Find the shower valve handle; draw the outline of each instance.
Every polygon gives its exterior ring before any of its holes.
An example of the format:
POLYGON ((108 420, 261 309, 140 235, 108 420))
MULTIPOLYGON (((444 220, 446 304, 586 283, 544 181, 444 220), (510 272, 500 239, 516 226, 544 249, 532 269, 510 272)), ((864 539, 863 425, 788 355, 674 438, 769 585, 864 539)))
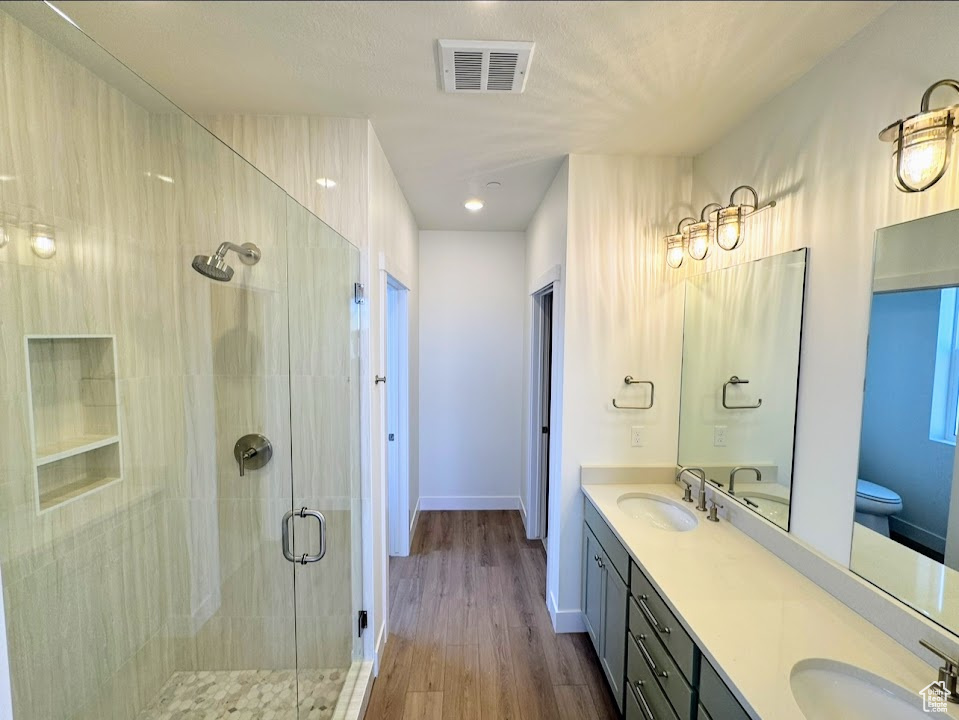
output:
POLYGON ((264 435, 254 433, 242 436, 234 445, 234 457, 239 466, 239 476, 244 477, 247 469, 255 470, 264 467, 272 458, 273 450, 271 443, 264 435))

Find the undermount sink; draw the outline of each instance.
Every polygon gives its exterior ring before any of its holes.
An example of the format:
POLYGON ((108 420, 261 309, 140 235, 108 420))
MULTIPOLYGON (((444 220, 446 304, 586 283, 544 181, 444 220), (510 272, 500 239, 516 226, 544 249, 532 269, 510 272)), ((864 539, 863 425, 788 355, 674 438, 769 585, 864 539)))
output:
POLYGON ((806 659, 794 664, 790 677, 792 693, 804 715, 810 720, 926 720, 933 716, 923 711, 920 693, 921 688, 907 690, 876 675, 844 663, 823 659, 806 659))
POLYGON ((698 524, 698 519, 690 511, 673 501, 658 496, 642 493, 628 493, 619 497, 617 501, 618 506, 630 517, 644 520, 659 529, 683 532, 694 529, 698 524))

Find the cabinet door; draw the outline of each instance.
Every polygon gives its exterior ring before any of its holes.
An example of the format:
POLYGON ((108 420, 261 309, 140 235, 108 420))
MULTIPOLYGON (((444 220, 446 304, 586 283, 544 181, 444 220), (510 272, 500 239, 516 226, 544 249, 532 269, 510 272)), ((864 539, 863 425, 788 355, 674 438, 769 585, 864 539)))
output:
POLYGON ((621 712, 623 708, 623 692, 626 667, 626 636, 628 604, 628 587, 613 567, 607 566, 605 574, 605 583, 603 624, 603 651, 600 657, 609 682, 621 712))
POLYGON ((602 565, 603 552, 598 542, 588 527, 584 524, 583 561, 583 595, 582 602, 586 628, 598 656, 602 658, 603 652, 602 641, 603 637, 602 626, 603 599, 605 580, 605 574, 602 565))

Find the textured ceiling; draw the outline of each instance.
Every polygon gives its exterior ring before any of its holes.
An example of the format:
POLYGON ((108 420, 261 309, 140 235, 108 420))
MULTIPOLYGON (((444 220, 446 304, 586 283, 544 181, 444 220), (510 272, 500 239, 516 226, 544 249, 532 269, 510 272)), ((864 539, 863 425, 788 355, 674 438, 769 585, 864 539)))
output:
POLYGON ((422 229, 523 230, 565 154, 573 152, 694 155, 720 138, 747 114, 796 79, 885 10, 886 2, 55 2, 89 34, 190 113, 303 113, 370 118, 422 229), (439 88, 435 62, 436 39, 535 40, 536 48, 525 95, 444 95, 439 88), (463 201, 474 194, 486 200, 487 208, 475 215, 464 210, 463 201), (503 183, 497 191, 485 190, 489 179, 503 183))

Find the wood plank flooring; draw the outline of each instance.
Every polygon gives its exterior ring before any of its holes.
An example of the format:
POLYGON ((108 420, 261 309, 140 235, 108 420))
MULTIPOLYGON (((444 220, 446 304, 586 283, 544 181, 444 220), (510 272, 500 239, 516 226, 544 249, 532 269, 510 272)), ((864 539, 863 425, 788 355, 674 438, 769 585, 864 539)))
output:
POLYGON ((485 511, 481 512, 421 512, 410 557, 390 559, 390 632, 366 715, 367 720, 608 720, 620 717, 587 634, 554 634, 545 602, 546 567, 544 550, 538 541, 527 541, 518 511, 485 511))

